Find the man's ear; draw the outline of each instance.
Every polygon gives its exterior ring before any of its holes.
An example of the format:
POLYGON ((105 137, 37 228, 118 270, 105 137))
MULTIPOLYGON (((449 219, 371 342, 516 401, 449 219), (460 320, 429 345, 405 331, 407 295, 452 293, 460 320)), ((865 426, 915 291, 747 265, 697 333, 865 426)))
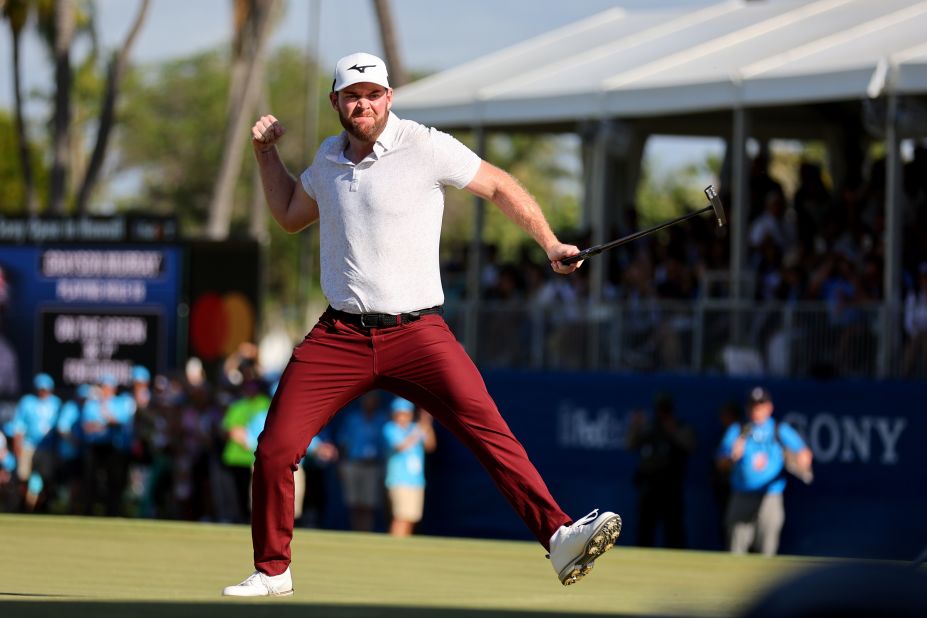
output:
POLYGON ((338 111, 338 93, 336 92, 330 92, 329 97, 330 103, 332 107, 335 111, 338 111))

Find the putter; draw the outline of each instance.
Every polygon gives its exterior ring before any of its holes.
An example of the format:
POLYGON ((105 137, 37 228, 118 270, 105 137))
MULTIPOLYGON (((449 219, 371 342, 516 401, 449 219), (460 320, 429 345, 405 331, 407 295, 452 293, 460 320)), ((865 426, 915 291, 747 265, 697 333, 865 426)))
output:
POLYGON ((606 250, 614 248, 678 223, 697 216, 706 212, 713 211, 719 228, 725 226, 727 222, 722 203, 713 186, 709 185, 704 192, 709 201, 708 205, 703 208, 647 229, 636 232, 619 239, 584 249, 575 255, 559 260, 564 265, 570 264, 598 254, 606 250))

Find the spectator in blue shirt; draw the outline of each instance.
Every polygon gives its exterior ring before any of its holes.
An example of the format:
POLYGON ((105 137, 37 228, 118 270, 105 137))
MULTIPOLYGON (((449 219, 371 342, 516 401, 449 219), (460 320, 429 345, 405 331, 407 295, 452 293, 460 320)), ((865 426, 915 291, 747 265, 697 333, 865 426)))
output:
POLYGON ((131 445, 130 436, 126 428, 131 426, 135 410, 131 399, 117 395, 118 383, 112 375, 105 375, 100 378, 97 397, 86 401, 83 412, 82 425, 86 447, 84 474, 84 509, 86 514, 92 514, 100 487, 105 488, 106 501, 105 510, 108 515, 117 515, 121 510, 123 493, 127 478, 127 449, 131 445))
POLYGON ((54 381, 48 374, 40 373, 34 377, 35 394, 27 394, 20 399, 10 425, 13 444, 13 450, 17 463, 17 476, 20 482, 25 485, 25 507, 27 511, 35 511, 46 484, 53 480, 55 461, 55 430, 61 408, 61 400, 53 394, 54 381))
POLYGON ((83 407, 92 394, 92 387, 88 384, 81 384, 75 389, 74 396, 63 404, 57 425, 58 439, 58 453, 59 461, 58 480, 61 489, 67 493, 67 504, 70 511, 75 514, 80 512, 79 503, 80 484, 82 477, 82 448, 83 444, 81 421, 83 407))
POLYGON ((124 490, 129 484, 130 475, 133 480, 130 493, 134 511, 140 511, 143 505, 147 508, 147 496, 151 495, 152 465, 151 438, 154 421, 151 405, 152 399, 150 370, 141 365, 134 365, 131 371, 130 384, 120 397, 126 399, 125 407, 132 412, 128 419, 119 426, 115 441, 118 471, 125 473, 125 478, 120 480, 124 490))
POLYGON ((151 375, 147 367, 137 365, 132 368, 131 375, 131 386, 122 396, 132 401, 131 405, 135 410, 131 424, 125 430, 131 429, 131 444, 132 461, 142 470, 145 477, 149 476, 153 450, 152 439, 156 422, 155 413, 152 404, 151 375))
POLYGON ((0 430, 0 512, 14 509, 13 503, 15 490, 12 480, 15 469, 15 458, 12 452, 8 447, 6 435, 0 430))
POLYGON ((387 420, 386 416, 381 412, 379 395, 376 391, 365 394, 361 401, 361 409, 348 412, 337 435, 337 442, 341 456, 340 473, 344 498, 349 509, 352 529, 358 531, 373 531, 376 513, 382 506, 383 483, 382 440, 382 429, 387 420))
POLYGON ((15 457, 8 447, 6 437, 4 433, 0 431, 0 485, 10 481, 12 477, 12 472, 15 468, 15 457))
POLYGON ((422 519, 425 486, 424 459, 426 450, 430 452, 435 448, 435 438, 431 416, 423 410, 419 422, 414 422, 415 404, 398 396, 391 404, 392 419, 383 426, 383 436, 387 453, 387 463, 385 484, 388 492, 391 512, 390 534, 394 536, 411 536, 415 525, 422 519))
POLYGON ((783 496, 787 458, 792 461, 796 472, 803 475, 810 475, 812 453, 798 433, 789 425, 776 422, 772 417, 774 407, 769 393, 765 388, 756 387, 751 390, 747 404, 747 423, 730 425, 719 448, 719 466, 731 472, 731 494, 726 516, 730 552, 741 554, 755 549, 768 556, 776 555, 785 518, 783 496))

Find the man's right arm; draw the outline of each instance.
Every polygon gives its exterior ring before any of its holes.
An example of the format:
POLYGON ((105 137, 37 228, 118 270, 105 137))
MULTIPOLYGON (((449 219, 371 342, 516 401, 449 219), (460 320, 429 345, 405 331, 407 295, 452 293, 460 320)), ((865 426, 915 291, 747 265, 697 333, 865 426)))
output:
POLYGON ((317 221, 319 217, 318 205, 299 185, 297 181, 289 172, 280 157, 275 144, 286 131, 273 116, 267 115, 260 118, 252 128, 252 144, 259 169, 266 199, 271 215, 284 230, 290 233, 298 232, 317 221))
POLYGON ((723 471, 729 471, 743 456, 745 444, 745 438, 741 434, 742 432, 740 426, 735 425, 728 428, 723 437, 716 456, 716 463, 719 469, 723 471))

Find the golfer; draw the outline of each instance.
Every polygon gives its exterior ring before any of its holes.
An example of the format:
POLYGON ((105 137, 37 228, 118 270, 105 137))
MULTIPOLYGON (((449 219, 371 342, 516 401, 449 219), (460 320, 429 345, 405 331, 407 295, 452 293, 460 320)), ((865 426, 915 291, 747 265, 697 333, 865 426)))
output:
POLYGON ((258 444, 253 479, 252 533, 255 572, 240 584, 224 588, 225 596, 292 595, 290 544, 293 530, 293 474, 310 441, 342 407, 371 389, 385 389, 428 410, 475 454, 513 508, 545 549, 562 584, 572 584, 592 569, 593 561, 614 544, 622 527, 619 515, 596 510, 575 522, 561 510, 488 394, 479 372, 442 319, 443 292, 439 272, 439 245, 445 186, 461 188, 492 202, 543 247, 555 272, 568 275, 579 265, 563 265, 559 259, 578 253, 577 247, 559 242, 535 201, 510 175, 484 161, 451 136, 396 116, 390 111, 393 97, 384 62, 376 56, 358 52, 337 61, 330 101, 346 131, 325 140, 298 182, 282 163, 275 145, 286 132, 274 116, 264 116, 252 127, 252 142, 270 212, 282 228, 293 234, 319 221, 322 289, 330 305, 294 352, 281 378, 258 444))

